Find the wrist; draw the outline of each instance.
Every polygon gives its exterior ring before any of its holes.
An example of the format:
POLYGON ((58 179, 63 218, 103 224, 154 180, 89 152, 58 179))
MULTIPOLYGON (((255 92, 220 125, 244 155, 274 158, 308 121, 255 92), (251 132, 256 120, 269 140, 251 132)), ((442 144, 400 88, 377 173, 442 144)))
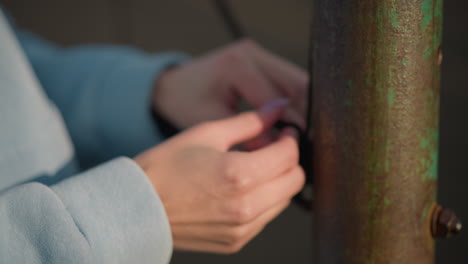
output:
POLYGON ((170 86, 169 82, 170 75, 174 72, 174 67, 171 67, 164 71, 165 72, 160 73, 154 84, 153 88, 152 99, 152 109, 155 113, 164 117, 167 117, 168 112, 167 107, 168 87, 170 86))
POLYGON ((154 181, 152 166, 154 166, 154 165, 150 157, 148 157, 149 153, 148 152, 144 152, 133 158, 133 161, 140 167, 151 183, 154 189, 157 190, 155 181, 154 181))
POLYGON ((170 120, 167 113, 166 108, 164 103, 168 101, 164 99, 167 97, 167 90, 168 84, 167 77, 175 69, 171 68, 160 74, 154 85, 152 99, 152 105, 151 112, 153 120, 165 138, 169 138, 179 133, 181 129, 170 120))

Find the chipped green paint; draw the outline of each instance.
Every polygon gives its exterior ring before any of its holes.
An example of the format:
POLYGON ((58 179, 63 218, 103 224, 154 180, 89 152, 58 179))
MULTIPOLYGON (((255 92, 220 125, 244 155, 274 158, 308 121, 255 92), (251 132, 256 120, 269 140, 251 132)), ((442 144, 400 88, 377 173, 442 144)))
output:
POLYGON ((379 6, 379 7, 376 8, 376 13, 375 17, 376 23, 376 27, 380 30, 382 30, 385 22, 384 19, 384 12, 383 8, 379 6))
POLYGON ((422 3, 421 11, 422 15, 421 23, 421 27, 423 30, 425 29, 432 23, 433 19, 434 0, 423 0, 422 3))
POLYGON ((384 204, 385 208, 388 208, 392 203, 390 199, 386 197, 384 199, 384 204))
POLYGON ((428 158, 421 158, 420 163, 424 171, 422 175, 424 181, 426 181, 437 180, 438 176, 438 151, 434 150, 432 151, 431 151, 428 158))
POLYGON ((436 26, 438 27, 438 39, 435 40, 439 42, 441 41, 442 31, 443 10, 443 0, 435 0, 436 2, 434 13, 435 18, 439 20, 436 26))
POLYGON ((430 139, 424 137, 423 139, 422 137, 420 144, 421 148, 428 148, 430 144, 430 139))
POLYGON ((433 132, 438 128, 439 68, 435 60, 441 37, 440 18, 437 9, 442 0, 417 0, 411 1, 389 0, 316 0, 315 21, 318 44, 315 51, 314 123, 317 129, 314 133, 317 139, 314 152, 322 154, 315 157, 317 183, 314 194, 316 210, 315 219, 317 239, 321 241, 316 247, 317 263, 373 264, 391 262, 399 263, 432 264, 434 250, 425 219, 420 218, 431 213, 426 208, 434 202, 437 171, 437 142, 433 132), (326 254, 333 251, 338 254, 326 254))
POLYGON ((396 10, 392 10, 390 15, 391 17, 392 26, 394 27, 398 27, 400 23, 399 22, 398 18, 398 14, 396 10))
POLYGON ((390 162, 392 147, 391 139, 387 139, 386 146, 385 166, 385 171, 386 173, 390 172, 391 164, 391 160, 390 162))
POLYGON ((420 140, 420 148, 429 154, 426 156, 421 157, 420 161, 420 165, 422 170, 422 177, 424 181, 437 180, 438 176, 438 142, 439 134, 437 130, 433 130, 428 133, 428 136, 422 137, 420 140))
POLYGON ((403 66, 405 66, 405 68, 408 64, 408 59, 407 58, 403 58, 402 61, 403 66))
POLYGON ((426 58, 434 58, 435 55, 439 48, 440 42, 435 41, 432 45, 431 45, 424 51, 423 56, 426 58))
POLYGON ((433 35, 434 41, 426 48, 424 50, 423 56, 426 58, 433 58, 438 50, 442 39, 442 32, 443 8, 443 0, 423 0, 421 10, 422 17, 421 24, 421 29, 430 31, 433 35))
POLYGON ((429 48, 431 49, 428 49, 424 52, 423 56, 426 58, 431 58, 433 54, 434 50, 434 48, 429 48))
POLYGON ((388 92, 388 103, 391 107, 394 104, 395 92, 393 88, 391 87, 389 87, 388 92))
POLYGON ((433 24, 434 19, 438 19, 442 18, 443 14, 443 0, 423 0, 422 2, 421 11, 422 17, 421 21, 421 25, 420 25, 422 30, 426 30, 429 26, 433 24))

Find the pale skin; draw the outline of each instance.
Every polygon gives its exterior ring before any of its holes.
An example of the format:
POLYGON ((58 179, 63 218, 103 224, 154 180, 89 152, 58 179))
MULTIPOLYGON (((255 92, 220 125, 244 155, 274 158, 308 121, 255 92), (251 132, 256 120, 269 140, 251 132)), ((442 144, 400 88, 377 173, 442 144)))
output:
POLYGON ((307 75, 303 70, 269 53, 251 41, 241 41, 168 71, 157 82, 154 98, 154 109, 181 128, 187 128, 184 132, 137 156, 135 160, 145 171, 163 203, 170 222, 175 249, 227 254, 234 253, 241 249, 288 206, 293 196, 301 190, 305 181, 303 170, 298 164, 299 156, 296 131, 290 127, 282 130, 278 136, 272 137, 268 132, 277 120, 282 119, 304 125, 303 114, 307 75), (258 109, 238 114, 235 106, 241 97, 258 109), (233 147, 243 143, 246 151, 235 151, 233 147))

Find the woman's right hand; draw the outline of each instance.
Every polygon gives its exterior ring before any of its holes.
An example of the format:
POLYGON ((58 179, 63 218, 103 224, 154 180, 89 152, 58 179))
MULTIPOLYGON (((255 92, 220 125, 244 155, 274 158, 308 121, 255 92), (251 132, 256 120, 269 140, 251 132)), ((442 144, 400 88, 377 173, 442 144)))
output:
POLYGON ((277 121, 285 107, 285 102, 276 100, 256 111, 243 113, 231 118, 201 124, 137 156, 135 160, 145 171, 158 193, 165 207, 171 227, 175 249, 228 254, 237 252, 261 231, 265 226, 288 206, 292 197, 302 189, 305 179, 303 171, 298 164, 298 149, 295 130, 291 128, 284 129, 277 140, 270 144, 254 151, 249 152, 229 151, 233 146, 247 141, 260 135, 267 130, 277 121))

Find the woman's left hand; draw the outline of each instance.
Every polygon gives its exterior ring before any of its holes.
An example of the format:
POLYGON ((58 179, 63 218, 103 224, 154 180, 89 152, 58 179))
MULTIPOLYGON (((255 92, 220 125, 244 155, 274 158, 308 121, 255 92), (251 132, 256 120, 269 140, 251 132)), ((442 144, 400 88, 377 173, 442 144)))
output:
POLYGON ((296 124, 301 127, 305 127, 305 108, 308 77, 305 71, 294 65, 270 53, 251 40, 241 40, 225 48, 218 50, 175 68, 169 70, 161 75, 156 84, 153 101, 156 112, 180 128, 186 128, 202 122, 221 119, 237 114, 239 102, 241 98, 248 102, 252 107, 257 108, 274 99, 289 98, 289 106, 286 110, 282 119, 296 124))

